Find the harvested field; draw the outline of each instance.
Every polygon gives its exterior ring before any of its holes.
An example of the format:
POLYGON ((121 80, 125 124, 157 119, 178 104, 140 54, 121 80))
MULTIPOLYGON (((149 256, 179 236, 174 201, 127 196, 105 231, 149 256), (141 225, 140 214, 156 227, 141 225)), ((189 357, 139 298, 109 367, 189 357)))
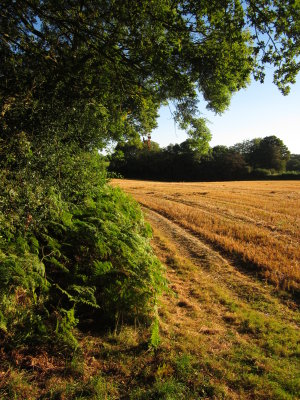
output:
POLYGON ((220 182, 198 183, 175 183, 153 182, 126 180, 114 180, 113 184, 119 186, 132 195, 144 207, 166 217, 191 233, 227 257, 234 259, 235 265, 258 275, 273 284, 278 288, 298 292, 300 288, 300 248, 299 244, 300 234, 300 182, 290 181, 220 182))

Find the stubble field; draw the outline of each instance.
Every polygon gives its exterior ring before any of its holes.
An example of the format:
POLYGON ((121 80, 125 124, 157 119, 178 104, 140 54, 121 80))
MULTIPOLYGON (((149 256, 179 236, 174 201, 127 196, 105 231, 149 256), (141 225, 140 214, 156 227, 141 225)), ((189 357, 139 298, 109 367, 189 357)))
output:
POLYGON ((159 304, 159 314, 161 342, 153 363, 148 359, 147 366, 152 365, 152 380, 151 387, 142 385, 133 392, 131 399, 182 399, 291 400, 300 398, 300 379, 299 366, 300 344, 299 338, 300 316, 298 309, 299 291, 299 216, 300 182, 256 182, 168 183, 121 180, 116 180, 111 183, 119 186, 132 195, 142 206, 147 221, 151 224, 153 231, 152 246, 157 256, 165 266, 170 291, 163 295, 159 304))
POLYGON ((290 181, 220 182, 198 183, 173 183, 120 180, 115 180, 116 184, 132 195, 141 205, 162 215, 189 231, 221 253, 234 259, 236 264, 272 283, 278 288, 298 292, 300 287, 300 248, 299 244, 300 234, 300 182, 290 181))

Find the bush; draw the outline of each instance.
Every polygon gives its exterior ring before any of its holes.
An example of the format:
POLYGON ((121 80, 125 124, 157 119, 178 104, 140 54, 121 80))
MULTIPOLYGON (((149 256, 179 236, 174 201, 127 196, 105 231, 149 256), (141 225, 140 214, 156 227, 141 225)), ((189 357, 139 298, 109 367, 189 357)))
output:
MULTIPOLYGON (((26 173, 22 170, 13 173, 14 179, 9 179, 8 172, 2 172, 0 187, 2 191, 0 217, 0 340, 6 346, 15 346, 22 343, 40 343, 59 339, 60 343, 68 348, 74 348, 77 344, 72 332, 74 327, 85 319, 92 319, 101 327, 138 318, 149 318, 153 312, 157 294, 166 285, 161 273, 161 265, 152 252, 149 242, 151 234, 149 226, 144 223, 142 214, 136 202, 127 196, 119 189, 114 189, 107 184, 105 177, 91 168, 94 163, 93 159, 82 159, 84 171, 89 171, 89 180, 85 183, 78 165, 76 173, 72 170, 73 179, 67 187, 50 186, 51 180, 48 176, 46 184, 40 176, 33 185, 26 180, 26 173), (18 187, 14 184, 18 178, 23 184, 18 187), (87 160, 90 167, 86 170, 87 160)), ((65 176, 64 183, 69 182, 65 176)))
POLYGON ((254 178, 261 179, 269 177, 271 174, 272 176, 272 171, 267 169, 259 168, 255 168, 251 173, 251 177, 254 178))

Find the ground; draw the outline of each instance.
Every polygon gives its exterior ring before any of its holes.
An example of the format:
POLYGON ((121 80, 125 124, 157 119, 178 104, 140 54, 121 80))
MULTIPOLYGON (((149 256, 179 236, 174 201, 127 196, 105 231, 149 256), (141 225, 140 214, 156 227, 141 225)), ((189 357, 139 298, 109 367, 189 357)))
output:
MULTIPOLYGON (((188 399, 291 399, 300 398, 300 337, 298 305, 293 291, 285 290, 268 280, 251 263, 247 269, 247 260, 242 260, 204 237, 195 227, 184 223, 178 218, 167 217, 175 210, 171 208, 162 211, 157 205, 166 200, 146 184, 129 181, 118 181, 113 184, 119 184, 141 201, 146 220, 151 224, 153 231, 152 247, 164 266, 169 288, 163 295, 158 305, 160 342, 157 348, 151 346, 151 329, 138 320, 134 326, 121 326, 118 330, 99 335, 92 331, 76 333, 81 344, 78 353, 68 360, 61 358, 59 354, 50 356, 49 351, 26 355, 26 349, 17 349, 8 359, 4 357, 0 371, 0 399, 58 399, 62 400, 85 399, 163 399, 167 400, 188 399), (148 200, 143 195, 150 192, 148 200)), ((288 236, 294 230, 293 226, 287 226, 278 233, 288 236)), ((187 200, 196 202, 198 194, 187 200)), ((178 187, 173 186, 174 193, 178 193, 178 187)))

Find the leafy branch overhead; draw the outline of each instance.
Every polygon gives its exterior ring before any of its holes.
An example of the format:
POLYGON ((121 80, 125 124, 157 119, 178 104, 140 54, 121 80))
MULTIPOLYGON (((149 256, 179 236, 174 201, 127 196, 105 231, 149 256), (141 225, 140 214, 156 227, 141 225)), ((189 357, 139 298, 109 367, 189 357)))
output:
MULTIPOLYGON (((168 100, 177 104, 176 119, 185 127, 190 124, 197 113, 197 92, 202 92, 208 108, 221 113, 229 104, 232 93, 247 85, 251 72, 259 80, 264 81, 264 68, 266 64, 274 64, 274 81, 283 93, 287 93, 300 67, 299 62, 300 1, 261 0, 189 1, 176 0, 132 1, 94 1, 21 0, 17 2, 5 0, 0 5, 1 75, 5 77, 1 85, 1 109, 3 121, 12 117, 13 109, 21 103, 25 114, 28 109, 39 113, 41 120, 64 112, 65 126, 75 122, 82 125, 82 115, 90 128, 88 134, 85 126, 79 126, 77 139, 88 146, 93 145, 101 146, 107 140, 149 131, 155 127, 158 107, 168 100), (47 106, 40 107, 46 101, 47 106)), ((195 123, 191 123, 191 130, 202 136, 195 123)))

